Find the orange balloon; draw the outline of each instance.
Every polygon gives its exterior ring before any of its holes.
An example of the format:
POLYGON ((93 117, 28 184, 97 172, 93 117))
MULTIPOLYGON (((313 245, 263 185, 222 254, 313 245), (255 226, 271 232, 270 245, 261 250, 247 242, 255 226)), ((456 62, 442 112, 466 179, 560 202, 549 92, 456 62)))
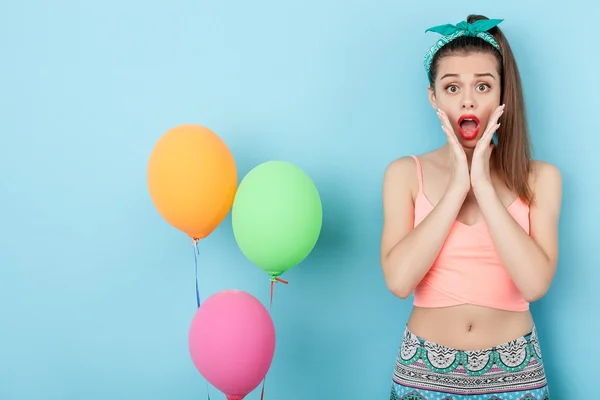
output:
POLYGON ((173 127, 159 139, 151 153, 147 170, 149 192, 155 207, 163 218, 174 227, 184 232, 193 239, 197 240, 207 237, 223 220, 231 209, 237 188, 237 172, 234 158, 224 141, 208 128, 192 124, 173 127))

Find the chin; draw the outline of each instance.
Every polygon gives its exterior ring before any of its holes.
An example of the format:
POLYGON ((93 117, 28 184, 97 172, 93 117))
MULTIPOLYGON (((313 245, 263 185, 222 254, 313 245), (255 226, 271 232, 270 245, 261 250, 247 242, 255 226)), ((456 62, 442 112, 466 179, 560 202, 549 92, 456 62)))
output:
POLYGON ((481 135, 477 135, 477 136, 471 139, 466 139, 459 135, 458 136, 458 140, 459 142, 464 148, 469 149, 474 149, 481 137, 481 135))

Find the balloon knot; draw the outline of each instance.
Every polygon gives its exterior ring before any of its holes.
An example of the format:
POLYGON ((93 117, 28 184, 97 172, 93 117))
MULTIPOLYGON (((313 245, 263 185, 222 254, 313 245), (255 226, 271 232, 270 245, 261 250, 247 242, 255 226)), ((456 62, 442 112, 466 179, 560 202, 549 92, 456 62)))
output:
POLYGON ((272 302, 273 296, 274 286, 276 282, 279 282, 284 284, 288 284, 288 282, 276 276, 272 275, 270 279, 271 284, 270 285, 270 306, 272 306, 272 302))
POLYGON ((279 282, 284 284, 288 284, 288 282, 276 276, 272 276, 270 279, 271 282, 279 282))

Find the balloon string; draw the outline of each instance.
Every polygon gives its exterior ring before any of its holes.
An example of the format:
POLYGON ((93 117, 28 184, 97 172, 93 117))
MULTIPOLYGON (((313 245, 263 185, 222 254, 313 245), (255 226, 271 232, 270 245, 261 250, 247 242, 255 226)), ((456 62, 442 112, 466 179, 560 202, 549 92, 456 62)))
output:
MULTIPOLYGON (((199 287, 198 280, 198 258, 199 252, 198 245, 199 239, 194 238, 192 241, 194 250, 195 272, 195 282, 196 296, 197 306, 199 309, 200 305, 199 287)), ((210 400, 210 397, 208 381, 206 381, 207 399, 210 400)))
MULTIPOLYGON (((278 277, 273 276, 271 279, 270 292, 270 308, 272 308, 272 303, 274 287, 275 282, 279 282, 284 284, 288 284, 288 282, 278 277)), ((264 400, 264 390, 265 386, 266 376, 263 380, 261 394, 260 400, 264 400)))
POLYGON ((264 400, 264 390, 266 378, 266 376, 263 380, 263 382, 262 387, 260 400, 264 400))
POLYGON ((197 307, 199 308, 200 306, 199 285, 198 282, 198 257, 199 253, 198 244, 198 239, 193 239, 192 244, 193 242, 194 249, 195 271, 195 283, 197 307))
POLYGON ((288 284, 288 282, 284 280, 277 277, 273 277, 271 278, 270 297, 270 307, 272 307, 273 294, 274 290, 274 285, 276 281, 284 284, 288 284))

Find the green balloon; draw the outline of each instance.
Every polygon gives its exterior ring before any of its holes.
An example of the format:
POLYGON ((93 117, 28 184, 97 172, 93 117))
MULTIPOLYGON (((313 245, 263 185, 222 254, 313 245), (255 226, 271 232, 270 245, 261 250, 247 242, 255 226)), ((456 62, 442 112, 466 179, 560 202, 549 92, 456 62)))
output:
POLYGON ((299 168, 291 163, 280 161, 270 161, 258 165, 245 176, 237 189, 232 208, 232 223, 235 239, 242 253, 253 263, 264 270, 273 277, 278 276, 303 261, 313 249, 319 237, 322 225, 322 203, 317 189, 311 179, 299 168))

